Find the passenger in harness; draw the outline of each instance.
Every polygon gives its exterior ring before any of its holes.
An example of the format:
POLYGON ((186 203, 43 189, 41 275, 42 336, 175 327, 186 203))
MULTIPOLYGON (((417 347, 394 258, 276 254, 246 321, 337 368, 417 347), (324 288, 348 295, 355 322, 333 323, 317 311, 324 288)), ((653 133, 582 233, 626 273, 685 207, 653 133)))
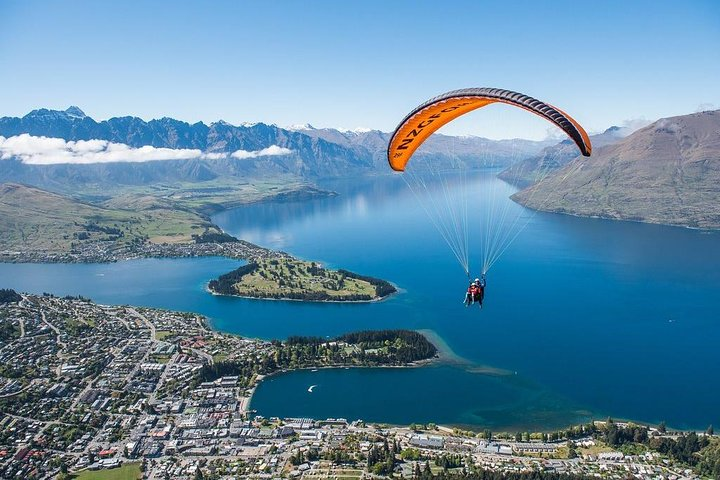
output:
POLYGON ((468 287, 464 301, 465 305, 468 306, 473 304, 478 303, 481 309, 483 304, 486 282, 485 273, 480 278, 476 278, 468 287))
POLYGON ((475 283, 471 282, 467 290, 464 302, 466 306, 472 305, 474 303, 477 296, 477 287, 475 283))

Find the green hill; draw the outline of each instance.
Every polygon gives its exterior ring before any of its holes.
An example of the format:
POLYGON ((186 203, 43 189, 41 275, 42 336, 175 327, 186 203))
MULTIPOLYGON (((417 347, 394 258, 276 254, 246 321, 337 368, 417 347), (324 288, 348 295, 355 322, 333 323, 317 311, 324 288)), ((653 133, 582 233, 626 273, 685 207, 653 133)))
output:
POLYGON ((114 199, 110 206, 92 205, 66 196, 19 184, 8 183, 0 185, 0 251, 17 251, 21 250, 44 251, 49 253, 68 252, 82 244, 95 243, 100 248, 110 248, 109 245, 122 245, 147 242, 158 243, 191 243, 193 234, 201 235, 206 231, 220 233, 219 229, 203 217, 188 210, 175 208, 172 204, 155 199, 140 199, 133 197, 114 199))

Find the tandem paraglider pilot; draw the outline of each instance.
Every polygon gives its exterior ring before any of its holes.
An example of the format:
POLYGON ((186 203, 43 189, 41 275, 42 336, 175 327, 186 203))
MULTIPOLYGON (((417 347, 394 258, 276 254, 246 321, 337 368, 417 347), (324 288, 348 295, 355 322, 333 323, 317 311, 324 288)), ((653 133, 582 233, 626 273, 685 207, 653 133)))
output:
POLYGON ((470 284, 467 290, 464 302, 466 306, 478 303, 481 309, 483 302, 484 296, 486 283, 486 279, 485 274, 481 274, 481 278, 477 278, 472 282, 470 284))
MULTIPOLYGON (((387 149, 387 161, 392 170, 398 172, 407 172, 402 176, 412 191, 414 182, 418 188, 428 189, 428 185, 422 175, 423 167, 414 174, 405 170, 417 149, 441 127, 470 112, 494 104, 503 104, 530 112, 546 120, 564 132, 577 147, 583 156, 589 157, 593 151, 589 135, 578 122, 558 108, 522 93, 496 88, 483 87, 453 90, 432 98, 416 107, 399 123, 390 138, 387 149)), ((471 245, 468 239, 468 200, 465 193, 466 184, 460 190, 457 197, 453 197, 454 190, 444 180, 442 184, 447 208, 447 213, 436 204, 423 207, 469 279, 471 245)), ((490 232, 501 231, 501 226, 486 228, 486 236, 479 239, 477 251, 484 252, 479 259, 482 275, 469 284, 464 301, 467 306, 477 303, 482 308, 486 284, 485 275, 519 233, 503 232, 498 238, 490 237, 490 232)), ((435 178, 443 174, 440 170, 431 171, 435 162, 429 161, 426 166, 435 178)), ((452 162, 463 168, 465 162, 452 162)), ((460 168, 461 178, 465 179, 465 172, 460 168)), ((495 215, 487 215, 488 222, 493 219, 495 215)), ((497 219, 506 218, 503 212, 497 219)), ((435 198, 430 193, 429 199, 435 198)), ((581 168, 583 163, 577 163, 581 168)))

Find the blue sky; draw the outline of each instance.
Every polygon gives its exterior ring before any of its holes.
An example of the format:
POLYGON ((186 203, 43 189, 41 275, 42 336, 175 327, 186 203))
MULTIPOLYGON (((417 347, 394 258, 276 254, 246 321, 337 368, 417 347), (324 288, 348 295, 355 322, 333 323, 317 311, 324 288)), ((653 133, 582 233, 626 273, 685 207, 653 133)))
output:
MULTIPOLYGON (((169 116, 188 121, 260 121, 282 125, 310 123, 318 127, 370 127, 390 131, 409 110, 432 96, 455 88, 491 86, 518 90, 563 108, 593 132, 628 121, 691 113, 699 109, 720 108, 720 1, 699 1, 436 2, 424 1, 237 1, 193 2, 4 0, 0 2, 0 115, 20 116, 38 107, 63 108, 76 104, 96 119, 132 114, 147 119, 169 116)), ((544 138, 548 125, 528 114, 500 108, 472 114, 445 130, 449 133, 479 135, 494 138, 544 138)))

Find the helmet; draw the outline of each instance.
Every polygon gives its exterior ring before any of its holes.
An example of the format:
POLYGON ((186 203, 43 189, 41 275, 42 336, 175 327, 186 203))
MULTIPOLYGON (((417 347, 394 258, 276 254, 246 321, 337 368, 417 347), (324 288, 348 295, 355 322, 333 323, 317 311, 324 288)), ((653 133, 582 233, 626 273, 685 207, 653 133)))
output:
POLYGON ((478 277, 477 279, 476 277, 475 282, 479 282, 480 281, 478 277))

